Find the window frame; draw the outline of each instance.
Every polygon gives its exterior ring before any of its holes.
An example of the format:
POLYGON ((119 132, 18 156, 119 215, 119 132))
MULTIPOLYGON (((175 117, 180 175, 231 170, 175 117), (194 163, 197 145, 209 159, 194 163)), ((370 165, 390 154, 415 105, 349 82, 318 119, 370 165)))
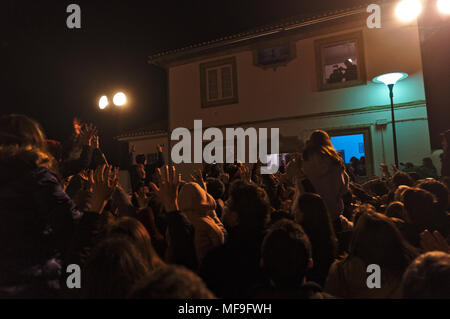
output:
MULTIPOLYGON (((226 105, 238 103, 238 95, 237 72, 237 68, 236 57, 231 57, 223 59, 215 60, 210 62, 202 63, 199 66, 200 69, 201 107, 204 108, 226 105), (208 92, 207 83, 208 79, 207 74, 208 69, 215 68, 220 69, 221 66, 231 65, 231 70, 232 74, 231 76, 233 93, 232 97, 225 98, 221 98, 217 100, 211 101, 208 100, 208 92)), ((217 77, 221 77, 221 72, 219 72, 217 77)))
POLYGON ((360 31, 349 33, 336 36, 318 39, 314 41, 316 65, 316 72, 318 91, 323 91, 350 87, 367 84, 367 78, 365 62, 364 45, 363 33, 361 29, 360 31), (323 49, 331 46, 343 44, 349 42, 354 42, 356 47, 358 78, 359 79, 346 82, 336 83, 324 83, 323 80, 325 69, 323 49))
POLYGON ((363 134, 364 140, 364 147, 366 170, 366 175, 358 177, 365 179, 369 178, 374 175, 373 147, 372 142, 372 135, 370 126, 362 126, 364 127, 351 128, 347 128, 327 130, 326 131, 330 137, 337 136, 354 135, 359 134, 363 134))

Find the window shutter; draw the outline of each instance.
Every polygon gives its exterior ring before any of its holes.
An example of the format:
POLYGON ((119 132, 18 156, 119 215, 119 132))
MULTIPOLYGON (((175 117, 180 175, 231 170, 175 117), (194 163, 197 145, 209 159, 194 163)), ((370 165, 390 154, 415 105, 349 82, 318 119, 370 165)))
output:
POLYGON ((222 67, 221 70, 222 90, 222 98, 232 97, 233 94, 232 90, 232 86, 231 67, 229 66, 225 67, 222 67))
POLYGON ((219 98, 218 93, 218 74, 217 69, 212 69, 214 70, 208 70, 207 74, 208 82, 208 100, 215 100, 219 98))

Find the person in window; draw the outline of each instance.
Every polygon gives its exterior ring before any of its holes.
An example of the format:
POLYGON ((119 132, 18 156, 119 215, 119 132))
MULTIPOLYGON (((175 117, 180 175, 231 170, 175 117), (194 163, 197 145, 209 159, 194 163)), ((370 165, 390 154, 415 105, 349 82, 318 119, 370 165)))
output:
POLYGON ((346 67, 344 75, 345 81, 351 81, 356 80, 358 79, 357 68, 356 64, 351 63, 351 59, 348 59, 344 61, 344 63, 346 67))
POLYGON ((333 68, 334 68, 328 80, 328 83, 337 83, 342 82, 342 81, 344 77, 344 73, 342 72, 343 68, 342 67, 338 67, 338 65, 334 65, 333 68))

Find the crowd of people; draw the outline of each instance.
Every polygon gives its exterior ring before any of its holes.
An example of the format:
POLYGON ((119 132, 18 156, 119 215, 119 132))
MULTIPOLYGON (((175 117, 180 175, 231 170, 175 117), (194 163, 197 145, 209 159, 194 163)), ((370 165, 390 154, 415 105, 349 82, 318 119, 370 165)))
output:
POLYGON ((74 134, 65 142, 47 140, 38 122, 22 115, 5 115, 0 117, 0 298, 80 298, 185 299, 238 298, 277 299, 378 298, 450 298, 450 222, 449 215, 450 131, 443 134, 442 177, 420 179, 419 175, 381 165, 383 176, 375 176, 363 184, 357 184, 325 131, 313 131, 303 150, 289 157, 277 174, 259 174, 260 163, 251 166, 238 163, 206 165, 184 180, 173 166, 166 165, 159 145, 157 160, 150 163, 143 156, 135 156, 132 148, 129 168, 132 190, 129 195, 118 181, 118 168, 111 166, 101 150, 95 125, 74 121, 74 134), (81 287, 68 288, 67 265, 79 265, 81 272, 81 287), (368 286, 369 265, 377 265, 381 273, 379 287, 368 286))

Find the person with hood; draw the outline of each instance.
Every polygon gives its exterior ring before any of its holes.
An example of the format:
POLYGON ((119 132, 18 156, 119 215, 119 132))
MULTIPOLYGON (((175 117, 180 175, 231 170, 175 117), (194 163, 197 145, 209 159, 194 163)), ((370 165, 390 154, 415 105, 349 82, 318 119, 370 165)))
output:
POLYGON ((180 211, 185 214, 194 227, 195 231, 194 240, 198 264, 200 264, 209 251, 224 244, 225 240, 225 229, 221 222, 217 217, 215 213, 216 203, 213 197, 209 194, 196 182, 185 183, 181 189, 178 198, 180 211))
POLYGON ((343 160, 339 153, 334 149, 329 136, 325 131, 318 130, 313 132, 303 152, 303 159, 302 168, 305 175, 312 185, 315 193, 319 194, 325 202, 331 219, 334 223, 339 220, 344 208, 342 197, 345 193, 349 191, 349 177, 345 170, 343 160))

